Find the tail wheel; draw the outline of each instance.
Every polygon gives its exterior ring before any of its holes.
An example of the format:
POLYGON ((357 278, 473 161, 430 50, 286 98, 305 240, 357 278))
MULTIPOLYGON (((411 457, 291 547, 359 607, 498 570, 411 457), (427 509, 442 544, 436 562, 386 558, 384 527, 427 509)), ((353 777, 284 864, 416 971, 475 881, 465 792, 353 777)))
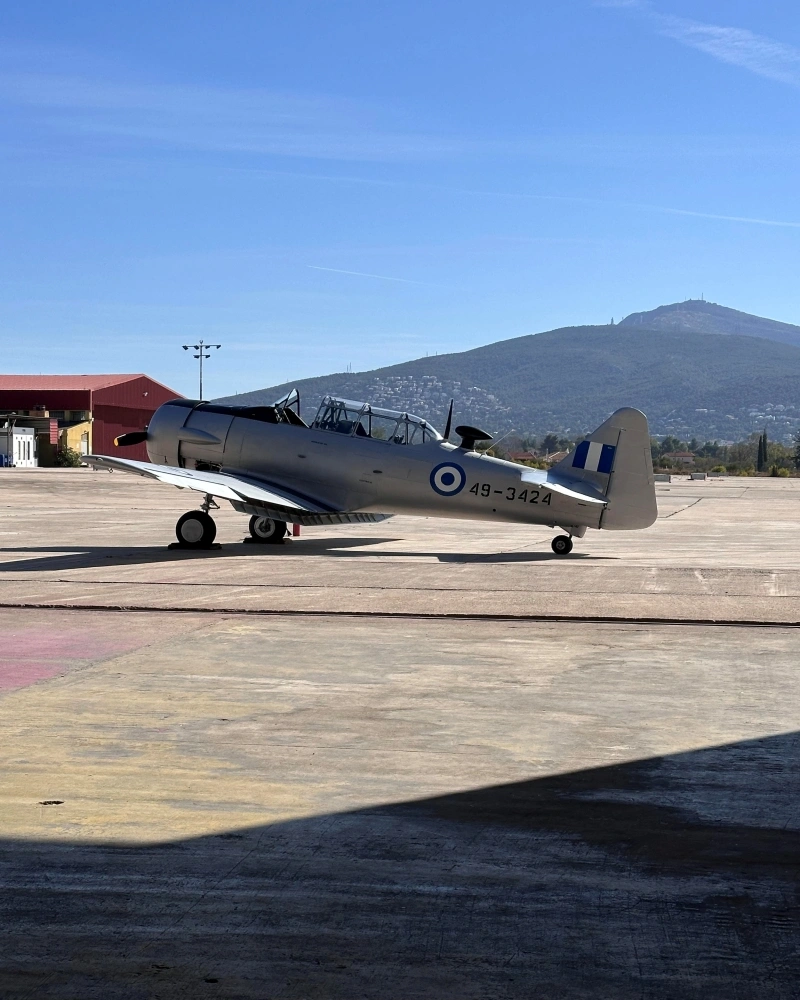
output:
POLYGON ((552 539, 551 545, 553 552, 558 555, 564 555, 568 554, 572 551, 573 545, 572 539, 566 535, 559 535, 552 539))
POLYGON ((216 524, 209 514, 201 510, 186 512, 178 521, 176 525, 176 535, 181 547, 202 549, 210 547, 216 537, 216 524))
POLYGON ((265 544, 281 542, 286 534, 287 530, 286 522, 263 516, 255 515, 251 517, 249 524, 249 532, 254 541, 265 544))

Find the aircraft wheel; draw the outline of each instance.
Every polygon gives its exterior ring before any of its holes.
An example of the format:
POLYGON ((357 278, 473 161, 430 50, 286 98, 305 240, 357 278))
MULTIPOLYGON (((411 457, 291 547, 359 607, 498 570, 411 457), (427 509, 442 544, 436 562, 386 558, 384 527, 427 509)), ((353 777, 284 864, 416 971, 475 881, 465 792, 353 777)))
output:
POLYGON ((264 516, 255 515, 251 517, 249 524, 249 532, 254 541, 265 544, 281 542, 286 534, 287 528, 286 522, 274 519, 264 516))
POLYGON ((189 511, 180 517, 176 525, 176 535, 181 547, 202 549, 211 547, 216 535, 216 526, 214 520, 205 512, 201 510, 189 511))
POLYGON ((559 535, 552 539, 551 545, 553 552, 558 555, 564 555, 568 554, 572 551, 573 545, 572 539, 566 535, 559 535))

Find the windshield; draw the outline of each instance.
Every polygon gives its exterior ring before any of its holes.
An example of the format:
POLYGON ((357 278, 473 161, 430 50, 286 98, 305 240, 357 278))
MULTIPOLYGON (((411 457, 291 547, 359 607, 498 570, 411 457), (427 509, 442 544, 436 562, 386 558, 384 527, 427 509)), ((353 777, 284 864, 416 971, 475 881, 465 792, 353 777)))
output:
POLYGON ((410 414, 374 407, 368 404, 325 396, 311 427, 343 434, 350 436, 364 437, 401 445, 415 445, 441 440, 441 435, 423 419, 410 414))

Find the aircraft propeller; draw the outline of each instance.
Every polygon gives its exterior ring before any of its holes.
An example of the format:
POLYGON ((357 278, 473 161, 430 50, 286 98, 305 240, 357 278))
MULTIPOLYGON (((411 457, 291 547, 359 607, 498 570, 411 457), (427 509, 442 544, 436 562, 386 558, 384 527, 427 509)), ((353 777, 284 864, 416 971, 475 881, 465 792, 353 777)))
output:
POLYGON ((148 432, 146 427, 144 430, 125 433, 115 438, 114 441, 115 446, 122 447, 130 446, 142 443, 146 441, 148 437, 148 432))
POLYGON ((449 440, 451 428, 453 413, 454 399, 451 399, 449 406, 448 414, 443 436, 445 441, 449 440))

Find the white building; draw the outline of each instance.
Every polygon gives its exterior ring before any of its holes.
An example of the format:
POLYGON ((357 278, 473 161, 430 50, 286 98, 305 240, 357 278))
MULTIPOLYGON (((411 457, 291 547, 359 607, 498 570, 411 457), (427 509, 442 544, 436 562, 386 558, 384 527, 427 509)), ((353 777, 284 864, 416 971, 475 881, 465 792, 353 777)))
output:
POLYGON ((30 468, 38 466, 35 431, 33 427, 20 427, 7 423, 0 428, 0 465, 30 468))

